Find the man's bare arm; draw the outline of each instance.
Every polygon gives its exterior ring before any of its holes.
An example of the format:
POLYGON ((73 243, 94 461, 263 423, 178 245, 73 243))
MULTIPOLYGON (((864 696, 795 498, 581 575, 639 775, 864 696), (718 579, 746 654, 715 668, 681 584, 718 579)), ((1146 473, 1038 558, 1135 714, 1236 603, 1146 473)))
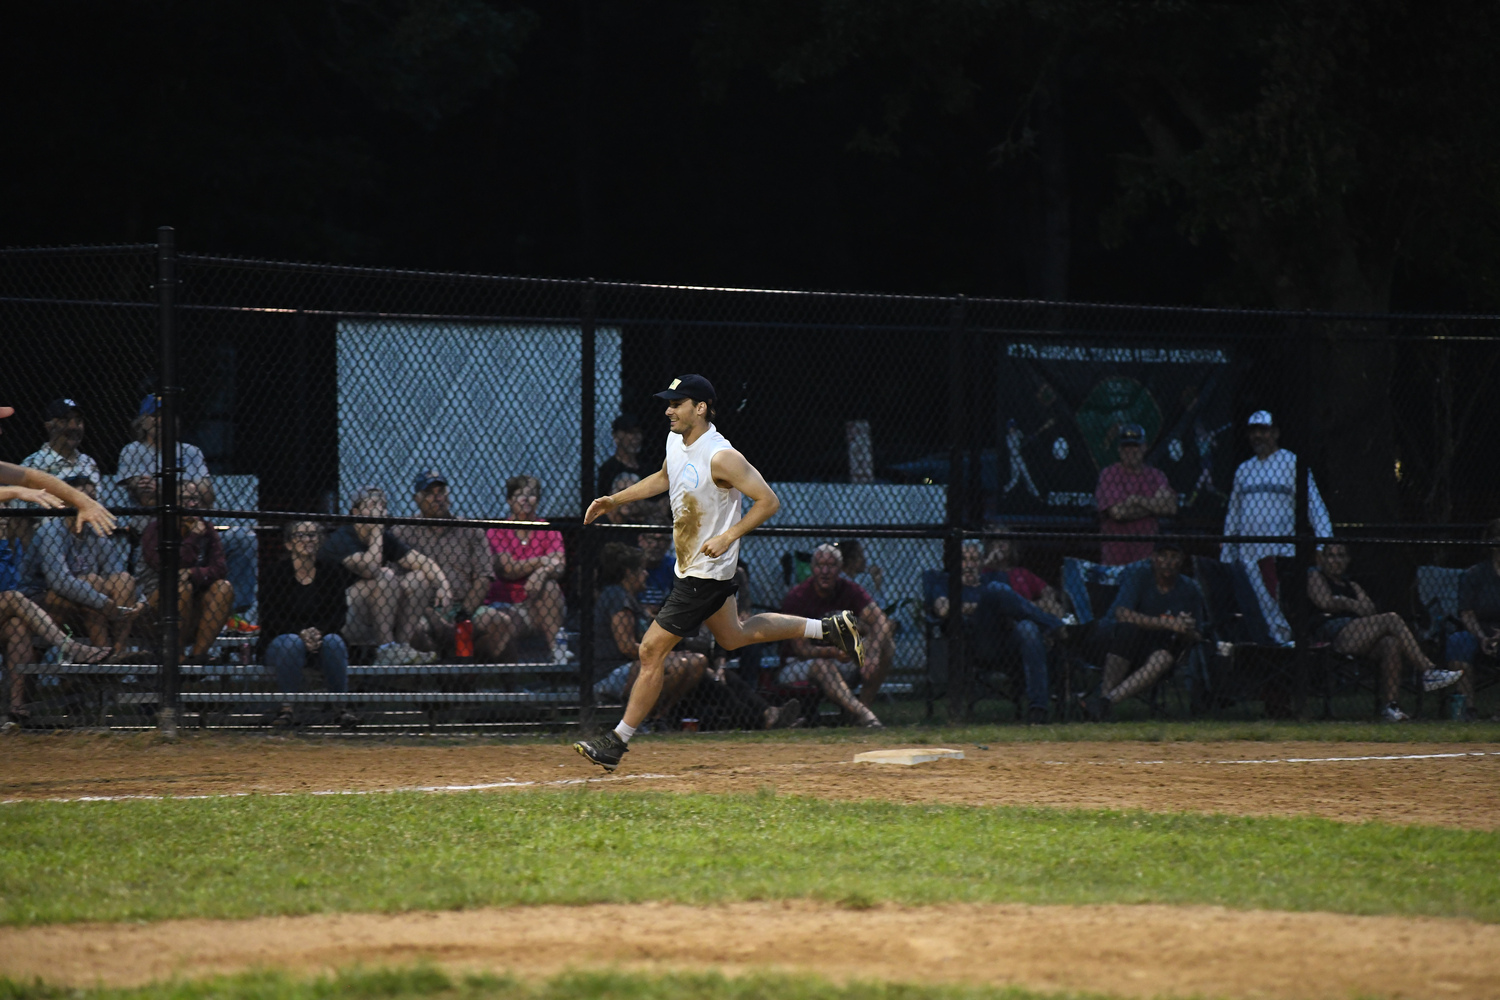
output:
POLYGON ((773 516, 780 508, 780 500, 758 471, 738 452, 731 448, 714 453, 710 461, 710 473, 715 483, 725 488, 735 488, 752 500, 752 506, 739 521, 723 533, 705 541, 700 551, 714 558, 720 556, 736 541, 773 516))
POLYGON ((662 468, 642 479, 616 494, 595 499, 589 506, 584 517, 584 523, 589 523, 612 510, 635 501, 650 499, 667 491, 670 485, 664 462, 662 468))
POLYGON ((116 526, 116 519, 108 510, 82 492, 51 475, 35 469, 0 462, 0 486, 18 486, 35 490, 41 490, 63 501, 64 505, 73 507, 78 511, 73 530, 78 533, 86 523, 100 536, 111 534, 116 526))

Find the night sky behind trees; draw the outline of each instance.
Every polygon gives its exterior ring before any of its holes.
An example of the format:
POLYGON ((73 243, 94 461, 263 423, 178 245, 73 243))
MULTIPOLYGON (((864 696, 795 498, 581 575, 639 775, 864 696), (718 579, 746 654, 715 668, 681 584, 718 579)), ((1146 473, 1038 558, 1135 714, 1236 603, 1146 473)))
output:
POLYGON ((7 96, 0 242, 13 245, 150 240, 157 224, 176 225, 185 249, 473 271, 721 284, 1351 310, 1496 308, 1499 93, 1493 4, 1388 0, 1224 4, 1093 0, 737 0, 521 3, 475 0, 189 2, 110 4, 62 2, 9 10, 3 46, 7 96))

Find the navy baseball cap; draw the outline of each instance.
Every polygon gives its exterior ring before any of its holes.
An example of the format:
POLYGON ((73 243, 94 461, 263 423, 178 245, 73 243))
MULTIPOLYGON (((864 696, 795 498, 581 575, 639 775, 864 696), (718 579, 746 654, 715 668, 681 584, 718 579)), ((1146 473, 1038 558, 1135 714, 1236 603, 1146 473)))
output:
POLYGON ((710 382, 701 375, 690 374, 672 380, 668 388, 654 395, 668 401, 688 398, 699 401, 716 400, 716 393, 710 382))
POLYGON ((147 415, 157 413, 160 409, 160 398, 153 394, 144 397, 141 403, 138 411, 138 415, 147 415))
POLYGON ((47 406, 45 412, 45 420, 63 419, 73 415, 82 415, 78 405, 72 398, 61 398, 51 401, 47 406))
POLYGON ((446 477, 437 470, 431 469, 420 473, 415 477, 413 491, 417 493, 423 492, 435 485, 439 484, 448 485, 446 477))
POLYGON ((1167 536, 1163 536, 1158 538, 1155 543, 1153 551, 1176 551, 1179 553, 1186 553, 1181 541, 1175 537, 1167 536))
POLYGON ((626 432, 638 430, 640 425, 637 419, 634 415, 622 413, 613 420, 611 427, 612 432, 626 432))
POLYGON ((1141 425, 1133 423, 1128 423, 1120 426, 1117 439, 1117 444, 1144 444, 1145 438, 1145 432, 1141 425))

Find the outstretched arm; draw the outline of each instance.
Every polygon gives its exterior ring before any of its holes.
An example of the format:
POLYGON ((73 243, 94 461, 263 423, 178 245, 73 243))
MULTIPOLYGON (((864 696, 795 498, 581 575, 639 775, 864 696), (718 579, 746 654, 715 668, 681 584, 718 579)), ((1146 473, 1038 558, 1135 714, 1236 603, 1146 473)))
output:
POLYGON ((664 462, 662 468, 642 479, 616 494, 595 499, 589 506, 584 517, 584 524, 589 523, 612 510, 635 501, 649 499, 667 491, 670 485, 664 462))
POLYGON ((116 518, 99 503, 73 487, 66 484, 56 477, 35 469, 18 466, 8 463, 0 463, 0 486, 18 486, 34 490, 41 490, 61 500, 65 505, 73 507, 78 511, 74 526, 74 532, 80 531, 87 523, 97 535, 109 535, 116 526, 116 518))
POLYGON ((714 559, 723 554, 732 544, 767 520, 779 510, 780 500, 761 475, 740 453, 731 448, 714 453, 711 459, 710 471, 715 483, 721 487, 737 489, 753 501, 752 506, 739 521, 723 533, 705 541, 700 551, 714 559))

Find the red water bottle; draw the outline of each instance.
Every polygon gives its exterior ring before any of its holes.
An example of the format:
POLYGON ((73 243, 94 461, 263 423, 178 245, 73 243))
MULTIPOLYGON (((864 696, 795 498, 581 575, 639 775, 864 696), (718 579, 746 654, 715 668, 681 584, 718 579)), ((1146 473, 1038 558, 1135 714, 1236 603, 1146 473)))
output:
POLYGON ((457 658, 463 661, 472 661, 474 656, 473 633, 473 623, 468 613, 460 608, 455 623, 455 651, 457 658))

